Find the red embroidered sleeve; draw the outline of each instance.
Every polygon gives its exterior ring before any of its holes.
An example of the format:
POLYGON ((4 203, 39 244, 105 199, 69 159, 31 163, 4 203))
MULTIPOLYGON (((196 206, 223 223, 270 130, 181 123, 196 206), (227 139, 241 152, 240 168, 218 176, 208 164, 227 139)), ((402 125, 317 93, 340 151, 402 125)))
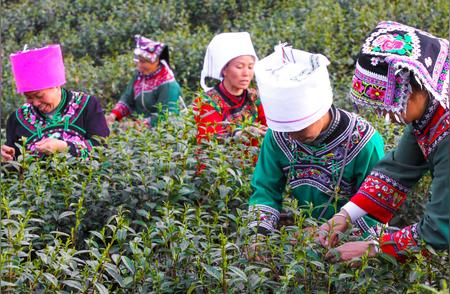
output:
POLYGON ((115 106, 111 112, 115 115, 117 120, 120 121, 122 118, 130 115, 132 111, 129 106, 124 103, 120 101, 115 105, 115 106))
MULTIPOLYGON (((403 261, 406 257, 405 253, 419 249, 420 238, 418 232, 418 224, 416 224, 406 227, 394 233, 382 235, 380 246, 382 252, 393 256, 398 260, 403 261)), ((427 255, 427 251, 423 249, 422 254, 427 255)))
POLYGON ((363 209, 369 214, 384 223, 386 223, 392 218, 394 213, 404 201, 406 198, 407 193, 409 189, 405 187, 393 178, 376 171, 372 171, 366 178, 355 195, 351 199, 351 201, 363 209))

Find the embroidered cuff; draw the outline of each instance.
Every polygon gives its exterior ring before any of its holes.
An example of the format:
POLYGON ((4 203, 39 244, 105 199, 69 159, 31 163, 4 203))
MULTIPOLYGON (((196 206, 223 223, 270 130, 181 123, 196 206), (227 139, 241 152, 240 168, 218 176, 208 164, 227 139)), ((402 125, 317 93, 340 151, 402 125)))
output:
POLYGON ((404 201, 409 188, 405 187, 399 182, 397 180, 377 171, 372 171, 366 178, 355 195, 351 199, 351 201, 363 209, 369 214, 384 223, 387 223, 393 216, 395 212, 404 201))
POLYGON ((119 121, 124 117, 128 116, 131 114, 131 110, 129 106, 126 104, 120 101, 115 105, 115 106, 111 112, 115 115, 117 120, 119 121))
POLYGON ((269 234, 275 231, 275 228, 279 220, 279 211, 269 206, 263 205, 255 205, 249 207, 249 216, 252 220, 249 224, 250 229, 257 227, 257 233, 265 235, 269 234))
POLYGON ((418 243, 420 242, 420 238, 418 232, 418 225, 417 223, 410 226, 404 228, 394 233, 388 234, 384 234, 381 239, 380 245, 381 251, 388 254, 394 256, 397 260, 402 260, 405 258, 402 255, 403 252, 407 252, 407 250, 413 250, 418 248, 418 243))

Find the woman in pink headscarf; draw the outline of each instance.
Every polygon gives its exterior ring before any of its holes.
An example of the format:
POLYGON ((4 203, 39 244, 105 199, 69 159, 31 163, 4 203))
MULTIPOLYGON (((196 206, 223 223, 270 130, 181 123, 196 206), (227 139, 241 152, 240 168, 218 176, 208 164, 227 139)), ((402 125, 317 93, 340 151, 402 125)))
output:
POLYGON ((67 90, 61 87, 66 81, 61 49, 59 45, 52 45, 42 48, 16 52, 10 56, 12 67, 18 93, 24 94, 26 98, 26 103, 19 107, 14 113, 9 116, 6 129, 7 133, 7 143, 1 146, 1 161, 10 161, 16 159, 20 151, 16 144, 25 144, 26 149, 36 156, 41 156, 58 152, 66 151, 75 156, 87 157, 92 147, 101 144, 95 136, 104 137, 108 136, 109 132, 101 106, 95 97, 84 93, 67 90), (26 138, 25 142, 21 142, 22 137, 26 138))

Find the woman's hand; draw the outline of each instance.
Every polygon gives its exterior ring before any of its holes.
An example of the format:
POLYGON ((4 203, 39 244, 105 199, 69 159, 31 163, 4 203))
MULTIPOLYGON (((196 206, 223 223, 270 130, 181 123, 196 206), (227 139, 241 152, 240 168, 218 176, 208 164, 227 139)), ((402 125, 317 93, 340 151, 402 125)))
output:
POLYGON ((52 138, 45 138, 36 143, 36 150, 47 155, 50 154, 67 150, 68 146, 68 144, 64 141, 58 139, 52 138))
POLYGON ((11 147, 6 145, 2 145, 1 148, 1 161, 12 161, 14 158, 15 153, 15 149, 11 147))
POLYGON ((256 239, 249 245, 245 247, 244 246, 243 252, 244 256, 250 261, 262 262, 266 262, 270 259, 266 250, 265 240, 267 237, 259 234, 253 237, 256 239))
POLYGON ((258 127, 252 126, 248 126, 246 127, 242 130, 235 132, 235 137, 240 137, 244 135, 254 137, 265 136, 267 129, 267 127, 262 125, 258 127))
POLYGON ((348 261, 354 258, 358 258, 362 256, 367 253, 369 257, 375 256, 377 251, 376 248, 376 243, 372 241, 356 241, 354 242, 348 242, 338 247, 332 249, 324 256, 328 261, 335 262, 344 261, 348 261))
POLYGON ((346 211, 342 210, 337 214, 336 214, 319 228, 318 238, 321 245, 328 248, 333 247, 338 243, 338 234, 343 232, 347 229, 350 218, 346 211))
POLYGON ((114 113, 110 113, 110 114, 105 116, 105 119, 109 127, 110 126, 116 121, 116 115, 114 113))

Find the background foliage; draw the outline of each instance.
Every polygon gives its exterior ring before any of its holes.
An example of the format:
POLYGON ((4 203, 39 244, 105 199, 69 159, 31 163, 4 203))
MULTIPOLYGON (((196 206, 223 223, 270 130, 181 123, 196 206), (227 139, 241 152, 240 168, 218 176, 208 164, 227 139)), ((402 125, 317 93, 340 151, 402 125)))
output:
MULTIPOLYGON (((286 197, 285 209, 294 215, 293 225, 284 227, 266 243, 260 245, 267 258, 266 263, 246 260, 244 248, 250 243, 246 215, 246 202, 251 193, 250 185, 252 156, 258 153, 257 147, 249 149, 238 142, 212 143, 201 154, 206 170, 197 175, 195 132, 191 111, 188 111, 151 131, 114 128, 106 149, 98 149, 91 161, 83 162, 62 154, 40 161, 22 158, 12 166, 2 166, 0 248, 0 291, 64 293, 207 292, 244 292, 382 293, 429 292, 448 291, 448 252, 436 252, 426 261, 420 254, 407 264, 398 264, 386 255, 362 259, 360 268, 355 270, 348 264, 328 264, 323 259, 324 250, 306 235, 293 233, 317 222, 307 217, 308 208, 300 210, 286 197)), ((88 0, 66 1, 43 1, 3 1, 1 13, 2 67, 2 126, 7 115, 23 102, 23 98, 15 93, 8 56, 27 44, 32 47, 53 43, 62 44, 66 64, 67 88, 81 90, 97 96, 109 111, 133 72, 132 50, 134 46, 133 35, 138 33, 167 43, 171 51, 171 62, 188 103, 195 97, 205 49, 214 34, 224 31, 249 31, 260 58, 266 56, 279 41, 287 41, 297 48, 326 55, 331 60, 330 71, 334 86, 336 104, 350 110, 346 97, 357 52, 365 35, 381 20, 395 20, 421 28, 442 37, 448 36, 449 1, 365 1, 298 0, 294 1, 98 1, 88 0)), ((400 226, 416 221, 421 216, 428 189, 426 176, 392 224, 400 226)), ((364 113, 385 138, 387 151, 394 146, 402 130, 364 113)))

